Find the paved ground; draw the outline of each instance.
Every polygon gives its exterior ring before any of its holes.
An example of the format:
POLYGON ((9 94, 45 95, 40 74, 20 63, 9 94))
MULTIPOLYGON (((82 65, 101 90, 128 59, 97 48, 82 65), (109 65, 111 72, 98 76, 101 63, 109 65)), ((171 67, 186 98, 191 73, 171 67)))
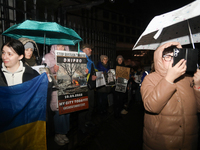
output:
POLYGON ((71 114, 71 128, 67 136, 71 142, 63 146, 60 146, 55 143, 53 135, 48 135, 47 140, 47 144, 48 150, 123 150, 142 150, 142 139, 143 117, 144 112, 142 104, 134 104, 132 103, 127 114, 118 119, 114 118, 112 106, 108 109, 108 115, 102 115, 94 114, 93 120, 97 127, 88 128, 87 133, 83 134, 82 132, 78 130, 77 123, 77 114, 75 113, 71 114))

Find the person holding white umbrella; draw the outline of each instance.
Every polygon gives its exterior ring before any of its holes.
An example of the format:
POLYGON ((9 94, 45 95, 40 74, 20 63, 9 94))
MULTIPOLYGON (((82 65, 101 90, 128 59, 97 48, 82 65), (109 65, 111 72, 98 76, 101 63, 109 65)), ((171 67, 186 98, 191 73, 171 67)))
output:
POLYGON ((169 42, 157 48, 157 49, 154 53, 154 58, 155 72, 151 73, 145 77, 141 87, 141 91, 142 99, 144 104, 145 112, 144 120, 143 139, 143 150, 161 150, 178 149, 197 150, 198 136, 198 122, 197 111, 200 111, 200 71, 198 68, 193 77, 186 74, 186 60, 182 59, 177 64, 172 67, 173 61, 173 47, 181 48, 180 43, 176 42, 169 42))

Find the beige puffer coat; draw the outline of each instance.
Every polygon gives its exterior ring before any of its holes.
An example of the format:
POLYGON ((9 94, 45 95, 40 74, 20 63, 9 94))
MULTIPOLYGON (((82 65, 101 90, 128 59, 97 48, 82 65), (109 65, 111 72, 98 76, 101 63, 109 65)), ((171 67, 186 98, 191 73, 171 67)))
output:
POLYGON ((162 61, 162 49, 157 49, 154 53, 155 72, 152 73, 146 76, 142 84, 141 89, 141 93, 144 105, 145 110, 143 136, 143 149, 146 150, 197 150, 198 130, 199 126, 198 125, 197 111, 200 110, 200 92, 193 89, 191 85, 193 78, 185 75, 181 77, 179 81, 172 84, 167 81, 164 77, 166 76, 167 70, 165 70, 162 61))

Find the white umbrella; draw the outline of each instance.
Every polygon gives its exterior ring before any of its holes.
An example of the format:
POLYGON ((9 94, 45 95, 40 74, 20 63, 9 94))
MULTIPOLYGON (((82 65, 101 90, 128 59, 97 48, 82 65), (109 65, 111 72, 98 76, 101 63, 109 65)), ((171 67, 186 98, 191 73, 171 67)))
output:
POLYGON ((197 0, 185 6, 173 11, 157 16, 154 17, 149 24, 137 41, 132 50, 154 50, 161 45, 168 42, 173 41, 179 42, 182 45, 192 44, 193 48, 195 48, 193 43, 199 43, 200 41, 200 0, 197 0))

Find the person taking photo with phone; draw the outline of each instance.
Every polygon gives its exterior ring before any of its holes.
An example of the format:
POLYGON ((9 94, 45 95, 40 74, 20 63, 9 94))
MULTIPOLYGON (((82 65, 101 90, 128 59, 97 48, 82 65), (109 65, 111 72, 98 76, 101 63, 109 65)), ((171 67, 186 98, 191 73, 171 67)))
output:
POLYGON ((200 111, 200 71, 198 68, 194 75, 195 76, 186 75, 186 60, 182 59, 175 65, 172 68, 173 60, 173 47, 181 48, 180 43, 176 42, 171 42, 160 45, 154 53, 154 62, 155 72, 151 73, 145 77, 141 87, 141 93, 144 106, 145 110, 144 122, 143 135, 143 150, 155 150, 184 149, 197 150, 198 138, 198 121, 197 112, 200 111))

